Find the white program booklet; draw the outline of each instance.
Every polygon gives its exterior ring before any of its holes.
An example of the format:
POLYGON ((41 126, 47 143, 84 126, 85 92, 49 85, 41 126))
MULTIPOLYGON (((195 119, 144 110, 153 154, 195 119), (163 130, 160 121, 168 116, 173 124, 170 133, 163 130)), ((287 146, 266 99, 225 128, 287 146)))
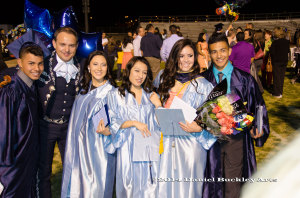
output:
POLYGON ((196 109, 195 109, 191 106, 178 97, 176 96, 175 96, 171 105, 170 104, 170 109, 182 109, 184 116, 185 120, 189 122, 189 123, 193 122, 197 115, 196 113, 196 109))

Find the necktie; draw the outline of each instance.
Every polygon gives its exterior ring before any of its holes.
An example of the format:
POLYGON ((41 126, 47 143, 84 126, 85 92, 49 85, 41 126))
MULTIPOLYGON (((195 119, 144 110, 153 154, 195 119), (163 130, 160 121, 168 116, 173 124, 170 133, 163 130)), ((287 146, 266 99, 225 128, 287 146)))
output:
POLYGON ((219 82, 219 84, 222 80, 223 74, 221 71, 219 74, 218 72, 219 82))

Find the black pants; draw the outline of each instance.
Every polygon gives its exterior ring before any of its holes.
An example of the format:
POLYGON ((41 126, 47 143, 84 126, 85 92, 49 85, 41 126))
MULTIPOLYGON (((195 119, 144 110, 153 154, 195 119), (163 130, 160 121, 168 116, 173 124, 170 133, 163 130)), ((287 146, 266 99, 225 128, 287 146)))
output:
POLYGON ((40 124, 40 150, 39 154, 38 173, 38 187, 37 191, 38 197, 43 198, 52 198, 51 189, 51 184, 50 180, 52 172, 52 166, 55 144, 57 142, 61 157, 62 162, 63 164, 64 159, 66 139, 68 126, 68 122, 60 125, 58 124, 49 123, 41 119, 40 124))
POLYGON ((273 80, 273 95, 275 96, 279 96, 283 94, 283 88, 284 80, 286 69, 287 64, 281 64, 275 63, 273 64, 272 62, 273 80))
POLYGON ((231 179, 232 179, 236 181, 225 181, 223 187, 224 187, 224 191, 223 192, 224 198, 239 198, 240 196, 241 187, 242 183, 237 181, 236 180, 236 178, 242 178, 243 168, 243 142, 244 134, 243 132, 234 136, 227 142, 221 144, 221 161, 223 169, 223 176, 226 180, 231 179))

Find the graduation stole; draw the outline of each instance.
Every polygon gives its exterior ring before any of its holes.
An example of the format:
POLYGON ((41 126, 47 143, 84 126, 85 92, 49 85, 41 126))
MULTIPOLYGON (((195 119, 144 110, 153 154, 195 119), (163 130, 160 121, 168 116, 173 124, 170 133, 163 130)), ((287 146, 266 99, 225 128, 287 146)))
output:
POLYGON ((5 79, 1 82, 0 83, 0 88, 1 88, 10 83, 11 81, 11 77, 8 75, 6 75, 2 78, 5 79))

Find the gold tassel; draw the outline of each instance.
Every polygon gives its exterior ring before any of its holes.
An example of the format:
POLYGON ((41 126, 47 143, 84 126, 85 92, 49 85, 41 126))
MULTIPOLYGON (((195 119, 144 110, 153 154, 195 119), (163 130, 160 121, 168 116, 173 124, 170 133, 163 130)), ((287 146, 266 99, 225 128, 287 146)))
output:
POLYGON ((0 88, 4 88, 3 87, 11 82, 11 77, 9 75, 5 75, 3 78, 3 80, 4 81, 0 82, 0 88))
POLYGON ((162 154, 164 152, 163 141, 163 134, 161 131, 161 135, 159 147, 159 154, 162 154))

